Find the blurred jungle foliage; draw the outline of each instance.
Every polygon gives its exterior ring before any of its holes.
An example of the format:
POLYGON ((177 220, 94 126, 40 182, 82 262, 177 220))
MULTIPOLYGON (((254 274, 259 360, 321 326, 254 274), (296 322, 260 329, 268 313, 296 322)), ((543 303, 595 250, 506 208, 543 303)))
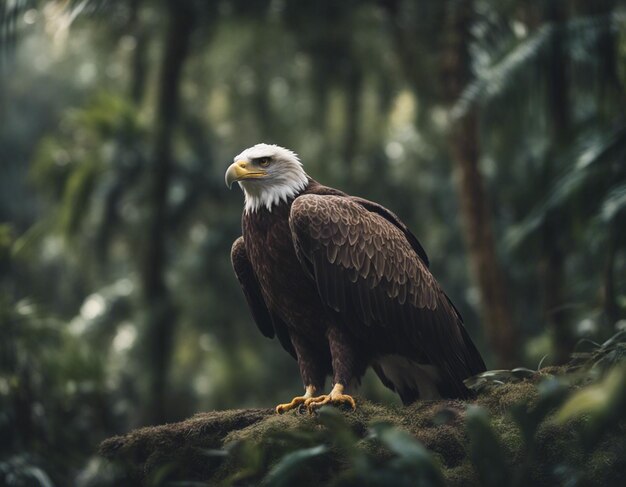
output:
MULTIPOLYGON (((223 172, 236 153, 262 140, 298 151, 310 176, 326 184, 379 202, 401 216, 429 252, 433 272, 459 309, 489 366, 509 368, 564 363, 583 340, 600 343, 626 327, 626 9, 616 0, 361 0, 303 2, 279 0, 0 0, 0 482, 16 485, 90 485, 96 445, 102 439, 140 425, 178 420, 205 409, 275 405, 301 389, 296 363, 277 344, 263 338, 252 321, 229 264, 230 245, 240 233, 242 194, 224 188, 223 172)), ((362 394, 380 403, 398 401, 368 374, 362 394)), ((388 444, 406 440, 380 429, 388 444)))

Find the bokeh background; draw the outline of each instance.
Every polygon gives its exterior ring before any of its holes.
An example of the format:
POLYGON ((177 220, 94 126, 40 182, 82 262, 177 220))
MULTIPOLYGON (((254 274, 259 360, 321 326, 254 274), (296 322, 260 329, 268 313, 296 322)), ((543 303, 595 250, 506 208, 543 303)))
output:
MULTIPOLYGON (((278 344, 262 337, 251 319, 230 265, 230 245, 239 234, 243 195, 225 188, 222 175, 235 154, 258 142, 276 143, 298 151, 309 174, 320 182, 381 203, 399 215, 418 236, 430 256, 432 270, 459 309, 490 368, 564 363, 582 340, 601 340, 626 327, 626 11, 615 0, 366 0, 360 1, 218 0, 6 0, 0 1, 0 481, 20 485, 94 485, 98 478, 97 443, 132 427, 181 419, 199 411, 222 408, 271 407, 302 390, 296 365, 278 344)), ((361 393, 379 401, 398 401, 368 374, 361 393)))

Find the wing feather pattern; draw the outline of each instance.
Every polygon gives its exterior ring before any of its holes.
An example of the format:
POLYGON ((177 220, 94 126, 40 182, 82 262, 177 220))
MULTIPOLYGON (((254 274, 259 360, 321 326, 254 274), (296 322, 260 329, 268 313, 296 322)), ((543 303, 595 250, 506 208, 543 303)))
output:
POLYGON ((464 379, 485 369, 483 361, 463 326, 461 318, 428 269, 428 259, 420 244, 399 219, 379 205, 357 198, 331 195, 309 194, 297 198, 291 207, 290 224, 297 256, 304 267, 315 280, 322 301, 329 310, 336 313, 340 321, 350 328, 354 335, 365 340, 373 340, 379 348, 398 351, 439 368, 441 374, 440 393, 449 397, 467 397, 469 392, 462 383, 464 379))
POLYGON ((284 348, 296 359, 296 353, 288 333, 287 325, 277 316, 270 312, 263 297, 259 283, 247 255, 243 237, 239 237, 233 244, 231 251, 231 260, 235 273, 244 293, 245 297, 254 320, 261 331, 266 337, 271 338, 277 337, 284 348))

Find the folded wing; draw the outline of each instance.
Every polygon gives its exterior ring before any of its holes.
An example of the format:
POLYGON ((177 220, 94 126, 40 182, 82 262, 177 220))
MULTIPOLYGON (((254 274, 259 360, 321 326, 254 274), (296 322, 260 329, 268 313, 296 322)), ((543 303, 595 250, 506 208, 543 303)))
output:
POLYGON ((296 354, 288 333, 286 325, 279 317, 269 311, 263 297, 259 283, 247 255, 243 237, 239 237, 233 244, 231 251, 231 260, 235 273, 244 293, 245 297, 254 320, 261 331, 266 337, 271 338, 277 336, 283 347, 296 359, 296 354))
POLYGON ((465 397, 469 394, 462 380, 485 369, 483 361, 464 328, 461 318, 428 269, 426 254, 417 241, 396 217, 379 205, 356 198, 326 195, 303 195, 294 201, 290 215, 290 224, 297 255, 303 267, 315 281, 322 301, 329 311, 337 316, 355 335, 375 348, 411 356, 417 362, 435 365, 439 370, 441 379, 439 388, 442 395, 450 397, 465 397))

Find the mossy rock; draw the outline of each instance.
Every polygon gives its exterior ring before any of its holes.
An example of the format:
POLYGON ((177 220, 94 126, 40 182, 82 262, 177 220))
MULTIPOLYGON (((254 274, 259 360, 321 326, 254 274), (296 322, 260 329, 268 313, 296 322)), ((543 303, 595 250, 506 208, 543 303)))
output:
MULTIPOLYGON (((490 452, 485 445, 484 455, 487 460, 493 454, 503 459, 502 465, 493 465, 503 477, 511 479, 509 485, 562 485, 564 476, 578 476, 585 485, 607 485, 624 474, 626 463, 626 428, 622 422, 594 451, 584 451, 579 445, 576 424, 557 424, 547 415, 536 428, 532 448, 527 445, 519 425, 510 412, 515 406, 532 412, 539 400, 538 384, 547 377, 564 370, 545 369, 523 379, 486 388, 472 401, 449 400, 419 401, 408 407, 379 405, 357 397, 357 411, 340 411, 341 423, 336 429, 317 415, 300 414, 296 410, 279 416, 271 409, 255 409, 218 411, 198 414, 183 422, 143 428, 104 441, 100 448, 101 455, 123 466, 124 478, 118 485, 166 485, 173 481, 201 482, 205 485, 259 485, 281 458, 293 451, 327 444, 330 453, 314 458, 294 477, 301 485, 359 485, 354 479, 353 449, 384 465, 394 455, 371 436, 371 425, 386 423, 407 432, 423 444, 442 473, 446 485, 457 486, 485 485, 485 481, 472 461, 466 421, 469 406, 483 408, 488 414, 488 422, 498 439, 498 452, 490 452), (347 429, 343 437, 336 436, 342 428, 347 429), (568 472, 569 465, 576 469, 576 473, 568 472)), ((383 485, 372 480, 371 485, 383 485)))

